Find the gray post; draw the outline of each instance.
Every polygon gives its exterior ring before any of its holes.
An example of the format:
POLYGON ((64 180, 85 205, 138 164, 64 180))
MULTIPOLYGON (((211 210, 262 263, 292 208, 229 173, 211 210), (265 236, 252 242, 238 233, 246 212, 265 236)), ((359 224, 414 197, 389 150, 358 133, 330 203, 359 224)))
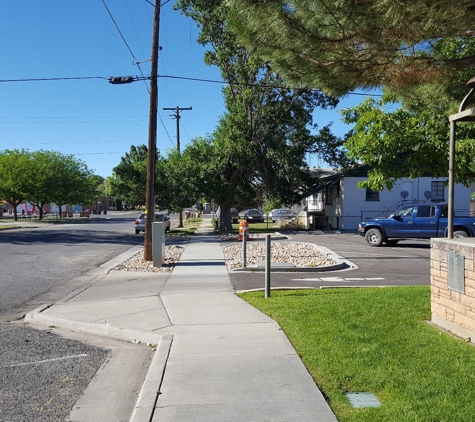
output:
POLYGON ((266 243, 265 252, 265 298, 269 298, 271 296, 270 291, 270 284, 271 251, 271 236, 272 235, 268 234, 265 237, 265 245, 266 243))
POLYGON ((153 267, 162 267, 165 255, 165 222, 154 222, 152 225, 152 255, 153 267))
POLYGON ((243 227, 243 241, 242 260, 242 267, 245 268, 247 267, 247 228, 245 227, 243 227))

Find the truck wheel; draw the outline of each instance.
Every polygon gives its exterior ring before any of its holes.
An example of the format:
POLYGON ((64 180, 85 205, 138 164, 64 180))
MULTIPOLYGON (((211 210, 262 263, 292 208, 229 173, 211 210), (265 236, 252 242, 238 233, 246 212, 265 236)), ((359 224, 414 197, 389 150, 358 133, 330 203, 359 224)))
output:
POLYGON ((139 232, 141 231, 136 229, 135 232, 137 234, 141 233, 139 232))
POLYGON ((460 231, 455 231, 453 234, 453 238, 467 238, 468 236, 466 232, 462 230, 458 230, 460 231))
POLYGON ((381 231, 377 229, 373 228, 374 229, 370 229, 366 232, 365 237, 366 241, 368 242, 370 246, 380 246, 383 242, 383 237, 381 231))

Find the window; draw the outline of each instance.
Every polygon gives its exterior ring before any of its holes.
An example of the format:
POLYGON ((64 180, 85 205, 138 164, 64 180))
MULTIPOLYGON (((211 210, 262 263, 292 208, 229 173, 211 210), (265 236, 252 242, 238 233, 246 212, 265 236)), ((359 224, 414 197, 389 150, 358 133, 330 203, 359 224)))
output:
POLYGON ((443 202, 445 201, 444 196, 445 187, 444 186, 444 181, 432 181, 431 184, 431 201, 434 202, 443 202))
POLYGON ((369 188, 367 188, 366 191, 366 201, 379 201, 379 193, 378 191, 374 191, 369 188))
POLYGON ((402 208, 397 212, 395 214, 396 216, 405 217, 409 218, 412 217, 413 211, 413 206, 409 206, 402 208))
POLYGON ((417 217, 420 218, 433 218, 435 215, 435 206, 425 205, 419 205, 417 213, 417 217))

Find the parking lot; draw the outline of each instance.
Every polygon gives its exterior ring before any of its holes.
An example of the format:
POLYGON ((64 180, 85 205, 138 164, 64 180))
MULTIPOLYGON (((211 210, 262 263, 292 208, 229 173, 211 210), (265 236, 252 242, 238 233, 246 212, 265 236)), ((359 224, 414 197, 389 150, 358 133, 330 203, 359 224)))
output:
MULTIPOLYGON (((371 247, 366 243, 365 239, 356 233, 320 232, 309 232, 305 233, 293 232, 288 234, 289 239, 285 242, 307 242, 329 249, 343 258, 348 264, 346 269, 328 272, 315 270, 315 272, 271 272, 271 288, 318 288, 341 287, 372 286, 423 285, 430 285, 430 240, 412 240, 402 241, 394 246, 371 247)), ((236 291, 258 289, 264 288, 264 273, 231 271, 230 275, 233 287, 236 291)))

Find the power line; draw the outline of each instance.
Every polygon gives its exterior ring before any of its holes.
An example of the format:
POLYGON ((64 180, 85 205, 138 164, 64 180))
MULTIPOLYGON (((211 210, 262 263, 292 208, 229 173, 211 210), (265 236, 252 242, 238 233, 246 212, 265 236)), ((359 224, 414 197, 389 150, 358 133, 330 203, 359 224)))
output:
MULTIPOLYGON (((132 50, 126 40, 119 27, 112 14, 107 6, 105 2, 105 0, 101 0, 104 5, 108 13, 118 32, 125 44, 131 55, 133 60, 133 64, 137 65, 138 68, 142 76, 143 80, 146 80, 146 77, 144 75, 140 66, 140 62, 137 61, 134 54, 133 54, 132 50)), ((145 81, 145 85, 148 92, 148 87, 145 81)), ((135 30, 135 26, 134 24, 134 28, 135 30)))
POLYGON ((136 60, 135 57, 131 49, 121 31, 118 25, 113 16, 105 2, 105 0, 102 0, 102 2, 108 13, 118 32, 125 44, 133 58, 135 64, 136 60))
POLYGON ((117 140, 113 141, 101 140, 92 141, 78 142, 74 141, 74 143, 66 142, 28 142, 26 143, 22 142, 22 145, 46 145, 69 146, 73 146, 87 144, 93 144, 116 143, 142 143, 144 144, 146 140, 145 139, 139 140, 117 140))
POLYGON ((130 152, 128 151, 120 151, 116 152, 101 152, 83 153, 79 153, 69 154, 72 155, 93 155, 105 155, 120 154, 124 154, 130 152))
POLYGON ((18 118, 21 119, 120 119, 132 119, 136 120, 137 119, 141 120, 147 118, 147 116, 135 116, 131 115, 119 116, 25 116, 21 117, 15 116, 8 116, 2 115, 4 116, 0 116, 0 119, 18 118))
POLYGON ((111 78, 100 76, 87 76, 85 77, 71 77, 41 78, 37 78, 15 79, 10 79, 0 80, 0 83, 17 82, 30 82, 51 81, 57 81, 80 80, 88 80, 97 79, 104 80, 108 80, 111 78))
MULTIPOLYGON (((150 79, 150 77, 145 77, 142 70, 140 66, 141 62, 137 61, 132 51, 119 28, 104 0, 102 1, 112 20, 115 26, 127 47, 133 59, 133 63, 137 66, 142 76, 140 77, 136 77, 136 80, 143 80, 145 84, 148 93, 150 94, 149 86, 147 85, 146 81, 150 79)), ((168 137, 173 146, 173 142, 166 128, 161 116, 158 114, 159 119, 168 137)), ((134 28, 135 30, 135 26, 133 23, 134 28)), ((109 82, 111 79, 109 77, 109 82)))
POLYGON ((42 125, 65 124, 73 124, 80 125, 104 123, 119 123, 142 122, 146 121, 146 118, 128 118, 128 119, 120 117, 99 118, 89 117, 24 117, 12 116, 10 117, 0 116, 0 125, 4 126, 11 125, 42 125), (14 121, 5 121, 8 119, 14 119, 14 121), (95 118, 95 122, 91 120, 95 118), (53 119, 58 119, 54 121, 53 119))
MULTIPOLYGON (((297 90, 304 89, 306 88, 280 86, 274 85, 262 85, 255 83, 227 82, 227 81, 197 78, 169 75, 158 75, 157 78, 165 78, 197 82, 221 84, 226 85, 233 85, 265 88, 286 89, 297 90)), ((0 80, 0 83, 15 82, 27 82, 50 81, 73 80, 77 80, 98 79, 111 81, 115 77, 92 76, 88 77, 79 77, 57 78, 37 78, 0 80)), ((345 95, 369 96, 382 97, 382 94, 351 92, 345 95)), ((136 75, 132 77, 134 79, 130 82, 148 80, 151 78, 150 77, 136 75)))

